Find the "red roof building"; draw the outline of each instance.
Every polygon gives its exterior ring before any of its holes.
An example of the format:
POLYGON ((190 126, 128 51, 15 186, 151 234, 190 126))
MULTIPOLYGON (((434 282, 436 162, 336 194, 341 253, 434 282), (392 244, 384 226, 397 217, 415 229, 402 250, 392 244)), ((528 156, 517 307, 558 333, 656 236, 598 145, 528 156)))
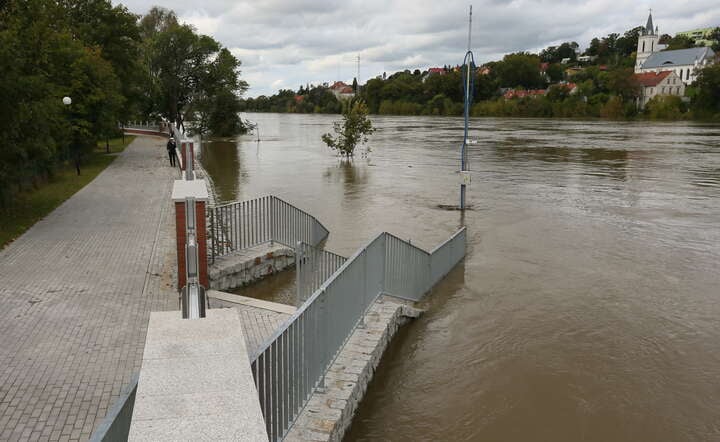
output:
POLYGON ((653 98, 657 96, 668 96, 672 95, 676 96, 683 97, 685 93, 685 85, 680 77, 673 71, 662 71, 660 72, 648 72, 636 74, 633 76, 640 86, 640 94, 637 101, 637 105, 641 109, 653 98))
POLYGON ((662 71, 657 73, 653 72, 649 72, 645 73, 635 74, 635 78, 641 86, 646 87, 655 87, 667 77, 674 72, 671 71, 662 71))

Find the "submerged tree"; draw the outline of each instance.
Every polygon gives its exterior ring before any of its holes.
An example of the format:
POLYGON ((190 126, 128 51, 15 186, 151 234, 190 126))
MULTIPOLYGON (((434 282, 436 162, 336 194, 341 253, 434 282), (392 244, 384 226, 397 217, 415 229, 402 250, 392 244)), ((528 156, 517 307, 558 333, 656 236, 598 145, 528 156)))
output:
POLYGON ((333 123, 335 136, 328 133, 322 135, 322 140, 331 148, 338 151, 341 154, 347 157, 353 156, 354 151, 358 144, 367 142, 368 138, 375 130, 368 116, 368 109, 364 102, 360 100, 354 100, 347 103, 342 114, 342 120, 333 123))

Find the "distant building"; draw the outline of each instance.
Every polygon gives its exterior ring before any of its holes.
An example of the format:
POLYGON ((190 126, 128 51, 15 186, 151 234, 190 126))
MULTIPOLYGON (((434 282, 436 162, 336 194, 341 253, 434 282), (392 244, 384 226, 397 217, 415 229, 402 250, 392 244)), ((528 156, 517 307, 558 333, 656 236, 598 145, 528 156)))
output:
POLYGON ((635 74, 635 78, 641 86, 640 95, 637 100, 638 108, 643 109, 650 100, 657 96, 671 96, 671 95, 683 97, 685 94, 685 84, 674 71, 669 70, 658 72, 650 72, 635 74))
POLYGON ((598 59, 598 56, 596 55, 582 55, 584 56, 579 56, 577 59, 578 62, 582 62, 586 63, 588 62, 592 62, 598 59))
POLYGON ((635 73, 647 73, 652 72, 657 73, 670 70, 674 71, 684 84, 688 85, 695 81, 698 71, 708 65, 714 63, 715 53, 708 47, 674 50, 665 50, 667 46, 659 43, 659 32, 657 27, 653 27, 652 15, 650 14, 645 27, 639 35, 636 60, 635 73))
POLYGON ((334 95, 340 100, 349 99, 355 96, 353 88, 345 83, 341 81, 336 81, 329 88, 334 95))
POLYGON ((678 32, 675 36, 685 36, 693 40, 696 45, 700 45, 709 47, 713 45, 717 41, 710 39, 712 33, 715 28, 702 28, 688 31, 678 32))
POLYGON ((440 75, 444 75, 446 74, 446 70, 444 68, 440 68, 434 67, 436 68, 429 68, 427 72, 428 75, 436 75, 434 74, 440 75))

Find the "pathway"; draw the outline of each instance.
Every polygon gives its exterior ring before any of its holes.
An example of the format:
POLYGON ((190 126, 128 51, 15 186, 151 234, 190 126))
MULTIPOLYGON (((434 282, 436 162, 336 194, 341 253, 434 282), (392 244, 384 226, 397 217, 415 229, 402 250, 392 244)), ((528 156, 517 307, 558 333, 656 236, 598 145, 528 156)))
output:
POLYGON ((174 219, 169 196, 173 179, 178 173, 167 165, 163 138, 139 136, 113 163, 94 180, 0 253, 0 440, 86 440, 140 366, 150 310, 177 309, 177 295, 173 287, 175 262, 174 219))

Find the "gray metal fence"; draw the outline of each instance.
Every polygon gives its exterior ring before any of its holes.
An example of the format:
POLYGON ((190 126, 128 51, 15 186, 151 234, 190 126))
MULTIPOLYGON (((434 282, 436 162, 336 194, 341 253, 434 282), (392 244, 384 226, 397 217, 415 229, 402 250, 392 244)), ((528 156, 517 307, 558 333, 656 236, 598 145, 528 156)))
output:
MULTIPOLYGON (((455 265, 464 257, 466 236, 464 227, 430 254, 388 233, 382 233, 348 259, 324 281, 260 350, 252 358, 252 368, 270 441, 282 440, 316 388, 323 385, 326 372, 373 302, 382 294, 387 293, 410 299, 419 299, 455 265)), ((305 293, 317 284, 316 279, 301 276, 298 282, 298 293, 305 293)), ((312 264, 307 262, 316 255, 303 255, 305 272, 311 275, 312 264)), ((327 255, 319 255, 319 259, 325 259, 327 255)))
POLYGON ((453 266, 464 257, 466 249, 466 229, 462 228, 431 252, 427 252, 389 233, 386 254, 386 278, 384 288, 386 294, 410 300, 417 301, 451 270, 453 266))
POLYGON ((271 241, 275 241, 294 249, 299 240, 317 247, 330 233, 315 217, 275 196, 265 196, 256 199, 217 206, 208 209, 209 230, 209 251, 211 260, 244 249, 271 241))
POLYGON ((323 249, 318 248, 301 241, 297 245, 295 249, 296 279, 297 294, 296 299, 296 304, 298 307, 308 299, 321 285, 324 282, 347 261, 347 258, 323 249))

